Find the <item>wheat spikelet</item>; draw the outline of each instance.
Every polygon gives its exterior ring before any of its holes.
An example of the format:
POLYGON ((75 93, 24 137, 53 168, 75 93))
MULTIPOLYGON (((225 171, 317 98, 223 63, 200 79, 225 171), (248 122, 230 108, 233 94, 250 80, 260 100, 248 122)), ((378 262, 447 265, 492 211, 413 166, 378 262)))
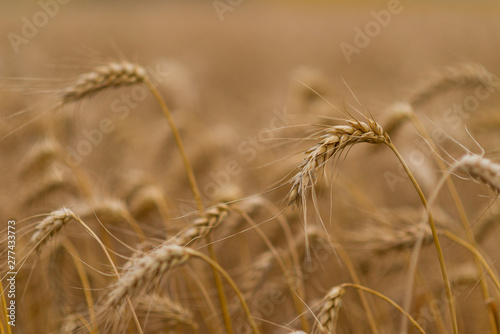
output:
POLYGON ((185 263, 188 259, 189 255, 184 248, 176 245, 164 245, 157 248, 151 252, 137 259, 133 265, 128 267, 127 271, 123 274, 120 280, 113 286, 103 307, 104 310, 108 310, 113 309, 121 304, 126 297, 133 294, 139 288, 163 276, 169 271, 185 263))
POLYGON ((462 157, 456 164, 456 168, 469 174, 471 178, 487 185, 497 192, 500 192, 500 165, 493 162, 489 159, 474 155, 469 154, 462 157))
POLYGON ((193 241, 193 240, 205 237, 215 228, 226 218, 228 214, 230 209, 227 204, 220 204, 216 206, 203 212, 201 217, 195 220, 191 226, 185 229, 178 233, 170 243, 181 246, 185 246, 193 241))
POLYGON ((320 142, 305 152, 307 156, 299 166, 299 171, 291 180, 292 187, 289 194, 288 203, 290 205, 294 204, 300 206, 305 200, 309 191, 313 188, 317 181, 317 174, 324 170, 325 164, 333 157, 342 150, 348 146, 363 142, 377 144, 390 142, 389 136, 379 124, 372 120, 368 120, 368 124, 355 120, 349 120, 347 125, 334 126, 326 130, 324 134, 318 138, 320 142))
POLYGON ((37 250, 46 243, 47 240, 52 237, 56 234, 61 230, 63 226, 71 220, 78 220, 78 218, 70 209, 66 208, 62 208, 52 212, 44 219, 36 225, 35 230, 30 240, 31 244, 35 245, 35 250, 37 250))
POLYGON ((338 316, 339 311, 341 307, 343 294, 345 293, 345 289, 340 286, 336 286, 329 291, 325 296, 322 301, 321 307, 319 312, 317 316, 319 323, 315 323, 312 333, 314 334, 318 333, 325 334, 334 334, 336 330, 336 324, 338 316))
POLYGON ((64 104, 77 101, 110 87, 117 87, 144 82, 147 76, 146 70, 139 65, 123 61, 125 62, 118 63, 114 62, 97 68, 94 71, 83 74, 72 86, 65 88, 62 94, 62 100, 64 104))
POLYGON ((445 92, 450 91, 456 88, 467 87, 485 87, 491 90, 496 89, 492 84, 494 75, 482 66, 478 64, 466 63, 455 66, 446 68, 442 71, 434 75, 422 88, 415 91, 408 100, 412 106, 418 106, 425 103, 434 97, 445 92))

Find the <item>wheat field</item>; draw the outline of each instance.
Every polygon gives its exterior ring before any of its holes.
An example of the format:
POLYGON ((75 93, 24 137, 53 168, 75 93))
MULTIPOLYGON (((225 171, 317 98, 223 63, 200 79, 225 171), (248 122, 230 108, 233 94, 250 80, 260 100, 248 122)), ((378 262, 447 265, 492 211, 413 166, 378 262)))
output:
POLYGON ((267 2, 223 1, 164 2, 43 0, 0 4, 0 93, 0 225, 1 312, 0 333, 230 333, 308 333, 500 333, 499 219, 500 163, 498 156, 500 121, 500 66, 496 58, 500 47, 500 6, 492 1, 474 2, 359 1, 267 2))

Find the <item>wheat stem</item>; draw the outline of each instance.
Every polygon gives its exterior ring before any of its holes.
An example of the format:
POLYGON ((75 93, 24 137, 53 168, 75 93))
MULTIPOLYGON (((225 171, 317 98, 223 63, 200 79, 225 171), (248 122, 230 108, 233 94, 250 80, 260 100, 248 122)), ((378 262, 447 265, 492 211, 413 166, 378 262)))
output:
POLYGON ((349 287, 354 288, 358 290, 365 291, 374 295, 382 299, 390 304, 394 307, 400 312, 405 315, 420 333, 425 334, 425 332, 421 326, 418 323, 409 313, 404 310, 396 303, 392 300, 386 296, 374 290, 364 286, 352 283, 344 283, 339 286, 345 288, 349 287))
POLYGON ((439 240, 434 220, 427 202, 426 198, 408 166, 394 145, 389 141, 387 144, 397 157, 417 192, 420 199, 427 212, 429 223, 432 233, 433 239, 435 246, 444 282, 450 313, 453 331, 454 334, 458 334, 458 326, 455 307, 449 278, 443 254, 439 240))

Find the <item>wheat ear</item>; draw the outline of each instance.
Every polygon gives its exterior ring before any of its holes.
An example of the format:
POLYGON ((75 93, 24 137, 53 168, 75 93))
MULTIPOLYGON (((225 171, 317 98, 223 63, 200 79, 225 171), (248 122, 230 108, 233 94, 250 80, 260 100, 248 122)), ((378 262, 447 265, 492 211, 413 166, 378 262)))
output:
POLYGON ((456 164, 457 169, 467 173, 475 180, 487 185, 497 192, 500 192, 500 165, 493 162, 489 159, 471 154, 467 154, 460 159, 456 164))
POLYGON ((227 204, 220 204, 201 213, 201 216, 194 221, 192 225, 178 233, 170 243, 181 246, 185 246, 197 239, 203 238, 207 236, 214 229, 219 226, 224 219, 228 216, 230 208, 227 204))
POLYGON ((470 63, 464 63, 452 67, 448 67, 432 76, 431 78, 412 94, 408 100, 412 106, 418 106, 423 104, 440 94, 450 91, 456 88, 467 87, 486 87, 488 90, 492 90, 496 89, 492 82, 494 77, 494 75, 481 65, 470 63))
POLYGON ((115 62, 96 68, 94 71, 86 73, 80 76, 74 84, 64 89, 62 95, 63 104, 77 101, 90 96, 109 87, 117 87, 136 84, 137 83, 143 83, 147 75, 146 70, 140 66, 126 61, 119 63, 115 62))
POLYGON ((389 136, 380 125, 373 120, 368 119, 368 124, 357 120, 351 120, 347 121, 348 125, 344 125, 334 126, 328 129, 318 138, 319 143, 306 151, 307 156, 299 166, 297 174, 289 181, 292 185, 288 198, 289 205, 295 205, 299 206, 304 203, 308 193, 312 189, 317 182, 319 173, 324 170, 326 163, 344 149, 349 146, 363 142, 375 144, 390 143, 389 136))
POLYGON ((66 208, 62 208, 52 212, 46 218, 41 221, 36 225, 35 230, 30 240, 30 243, 35 245, 33 250, 38 250, 46 243, 48 239, 56 235, 63 227, 67 223, 72 220, 79 220, 76 216, 70 209, 66 208))

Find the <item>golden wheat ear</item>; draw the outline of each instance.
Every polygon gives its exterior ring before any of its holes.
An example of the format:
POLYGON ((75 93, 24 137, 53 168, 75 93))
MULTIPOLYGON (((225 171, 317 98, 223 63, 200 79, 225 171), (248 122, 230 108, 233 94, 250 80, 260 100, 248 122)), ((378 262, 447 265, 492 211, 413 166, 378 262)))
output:
POLYGON ((46 243, 49 238, 53 237, 71 220, 78 220, 77 216, 69 209, 65 208, 60 209, 52 212, 44 219, 36 225, 35 230, 29 242, 34 245, 34 250, 38 250, 46 243))
POLYGON ((94 71, 83 74, 79 78, 74 84, 64 89, 62 93, 62 98, 63 104, 74 102, 81 100, 107 88, 131 85, 144 82, 147 76, 147 71, 139 65, 123 61, 125 62, 118 63, 114 62, 97 68, 94 71))

